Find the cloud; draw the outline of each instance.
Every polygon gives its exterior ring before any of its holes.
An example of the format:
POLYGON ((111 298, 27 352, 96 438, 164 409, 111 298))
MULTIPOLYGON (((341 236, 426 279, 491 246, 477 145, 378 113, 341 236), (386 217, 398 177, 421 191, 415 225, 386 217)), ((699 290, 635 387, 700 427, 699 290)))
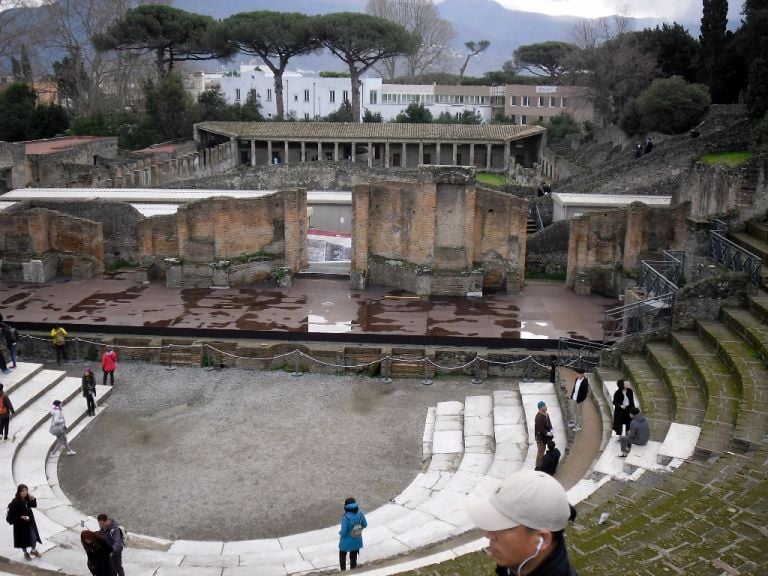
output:
POLYGON ((543 13, 553 15, 573 15, 588 18, 594 18, 618 14, 640 18, 648 17, 669 20, 693 19, 699 17, 701 12, 701 0, 695 0, 599 0, 539 0, 533 4, 530 0, 496 0, 501 4, 509 9, 543 13))

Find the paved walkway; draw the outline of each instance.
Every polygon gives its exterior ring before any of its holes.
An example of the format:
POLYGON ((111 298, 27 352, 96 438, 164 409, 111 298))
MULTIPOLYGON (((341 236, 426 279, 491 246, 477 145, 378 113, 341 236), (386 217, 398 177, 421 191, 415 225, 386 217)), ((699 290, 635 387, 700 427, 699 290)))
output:
POLYGON ((160 282, 141 285, 134 283, 132 273, 104 274, 86 281, 63 281, 40 285, 0 282, 0 309, 7 320, 18 322, 62 323, 149 327, 202 328, 311 333, 335 333, 430 336, 456 336, 513 339, 555 339, 566 337, 602 340, 603 311, 617 304, 615 300, 598 296, 582 297, 558 283, 531 280, 520 294, 493 294, 481 299, 451 298, 401 298, 402 293, 379 287, 354 292, 346 280, 297 279, 291 288, 280 289, 270 284, 238 289, 170 289, 160 282))

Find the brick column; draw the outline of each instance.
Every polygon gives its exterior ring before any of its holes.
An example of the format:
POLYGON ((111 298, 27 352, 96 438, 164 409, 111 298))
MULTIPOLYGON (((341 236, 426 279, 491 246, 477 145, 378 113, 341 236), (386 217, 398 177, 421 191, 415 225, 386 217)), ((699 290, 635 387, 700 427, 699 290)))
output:
POLYGON ((374 155, 373 144, 372 142, 368 142, 368 166, 369 168, 373 166, 373 159, 374 155))
POLYGON ((470 151, 469 164, 474 167, 475 165, 475 145, 474 143, 470 143, 470 151))
POLYGON ((492 161, 491 163, 492 155, 492 144, 488 143, 486 146, 486 170, 490 170, 491 169, 492 161))
POLYGON ((352 252, 351 257, 351 275, 352 287, 361 289, 365 287, 368 270, 368 253, 369 247, 368 243, 370 190, 368 185, 355 185, 352 192, 351 237, 352 252))

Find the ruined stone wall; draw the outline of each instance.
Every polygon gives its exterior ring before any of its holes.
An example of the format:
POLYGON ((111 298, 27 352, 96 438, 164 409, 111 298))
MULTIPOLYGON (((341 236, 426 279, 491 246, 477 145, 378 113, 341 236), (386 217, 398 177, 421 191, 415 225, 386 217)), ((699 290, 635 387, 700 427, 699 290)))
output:
POLYGON ((526 255, 528 204, 525 200, 502 193, 479 189, 476 195, 476 202, 474 214, 473 265, 481 267, 485 270, 484 287, 488 289, 517 291, 523 286, 526 255))
POLYGON ((16 143, 0 142, 0 193, 6 192, 15 188, 25 187, 30 182, 31 174, 29 163, 27 162, 24 144, 16 143))
POLYGON ((45 208, 85 219, 102 223, 104 246, 104 262, 107 267, 113 266, 119 259, 133 264, 139 262, 139 222, 144 218, 137 210, 127 203, 100 200, 38 201, 27 201, 24 205, 28 208, 45 208))
POLYGON ((526 243, 526 255, 525 268, 526 272, 535 276, 566 276, 568 259, 570 220, 563 220, 554 223, 533 234, 528 235, 526 243))
POLYGON ((673 197, 673 205, 685 202, 691 202, 691 217, 700 220, 709 220, 716 216, 730 215, 742 221, 765 215, 768 210, 768 154, 764 152, 755 156, 739 167, 731 167, 716 165, 696 164, 682 181, 680 186, 673 197))
POLYGON ((139 263, 144 266, 155 264, 161 277, 165 271, 164 258, 179 258, 179 244, 176 214, 169 215, 160 215, 140 220, 137 225, 139 263))

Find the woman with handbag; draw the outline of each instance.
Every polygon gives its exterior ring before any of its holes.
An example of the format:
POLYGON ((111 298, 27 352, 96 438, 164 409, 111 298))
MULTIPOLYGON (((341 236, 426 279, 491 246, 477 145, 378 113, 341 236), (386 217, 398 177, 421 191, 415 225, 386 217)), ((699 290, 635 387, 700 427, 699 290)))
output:
POLYGON ((54 400, 50 413, 51 413, 52 418, 49 432, 56 437, 57 441, 50 454, 54 454, 57 449, 65 450, 67 455, 75 455, 76 453, 69 445, 66 434, 66 422, 61 407, 61 400, 54 400))
POLYGON ((14 548, 22 548, 26 560, 31 560, 33 556, 40 558, 40 554, 36 549, 37 543, 42 543, 39 534, 32 509, 38 507, 35 497, 29 493, 28 487, 24 484, 19 484, 14 499, 9 503, 6 521, 13 526, 14 548))
POLYGON ((344 505, 345 512, 341 520, 339 550, 340 571, 346 571, 346 559, 348 552, 350 559, 350 569, 356 568, 359 550, 363 547, 362 530, 367 527, 367 522, 364 515, 360 510, 354 498, 346 498, 344 505))

